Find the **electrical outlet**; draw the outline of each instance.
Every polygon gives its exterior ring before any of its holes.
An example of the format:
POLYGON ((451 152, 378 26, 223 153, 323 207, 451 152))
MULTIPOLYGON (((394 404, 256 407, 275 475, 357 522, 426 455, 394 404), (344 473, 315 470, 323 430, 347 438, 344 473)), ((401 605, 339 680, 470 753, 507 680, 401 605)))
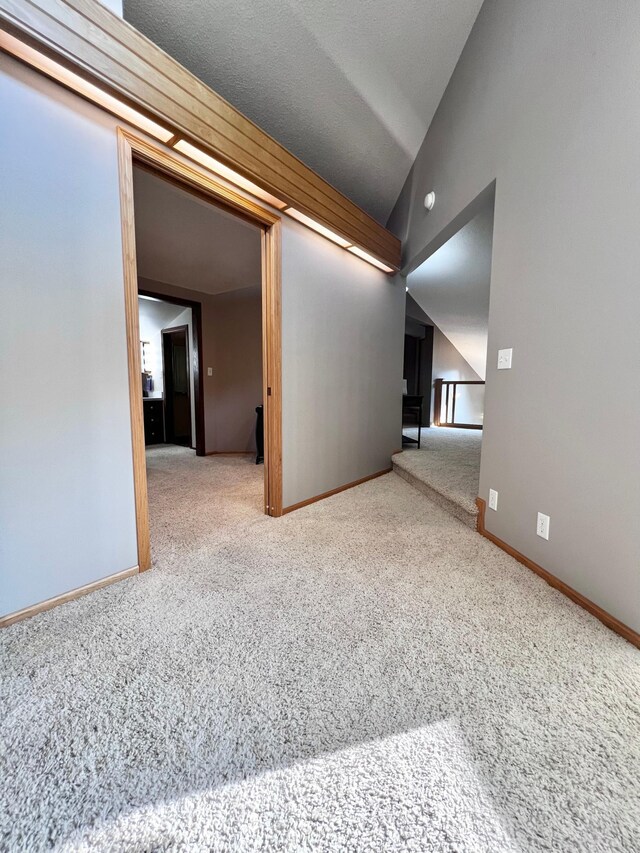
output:
POLYGON ((537 517, 537 526, 536 531, 537 535, 546 540, 550 539, 549 538, 550 517, 542 513, 538 512, 537 517))
POLYGON ((493 489, 489 489, 489 508, 497 512, 498 506, 498 492, 493 489))
POLYGON ((512 347, 507 349, 502 349, 498 351, 497 369, 511 369, 512 365, 512 347))
POLYGON ((208 367, 207 370, 207 374, 210 378, 213 374, 213 370, 212 367, 208 367))

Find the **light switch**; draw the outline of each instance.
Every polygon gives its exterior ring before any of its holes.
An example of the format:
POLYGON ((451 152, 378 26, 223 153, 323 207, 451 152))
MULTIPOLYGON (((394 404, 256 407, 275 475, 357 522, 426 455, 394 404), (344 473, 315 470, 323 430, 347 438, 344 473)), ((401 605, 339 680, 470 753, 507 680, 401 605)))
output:
POLYGON ((210 378, 213 374, 213 370, 212 367, 208 367, 207 370, 207 374, 210 378))
POLYGON ((510 369, 512 366, 512 347, 507 349, 502 349, 498 351, 498 356, 497 369, 510 369))

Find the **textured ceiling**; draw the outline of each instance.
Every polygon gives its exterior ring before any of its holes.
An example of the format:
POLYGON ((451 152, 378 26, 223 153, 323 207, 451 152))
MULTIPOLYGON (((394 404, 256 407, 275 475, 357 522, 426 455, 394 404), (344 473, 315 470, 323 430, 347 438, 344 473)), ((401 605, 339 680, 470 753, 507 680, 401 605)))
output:
POLYGON ((261 286, 261 234, 260 229, 144 170, 134 168, 134 194, 137 266, 139 277, 212 294, 253 286, 261 286))
POLYGON ((394 3, 375 0, 278 0, 124 0, 125 18, 341 191, 385 225, 425 135, 480 8, 483 0, 400 0, 394 3))
POLYGON ((481 378, 485 379, 486 365, 493 226, 493 197, 477 215, 407 277, 407 285, 411 296, 446 336, 481 378))

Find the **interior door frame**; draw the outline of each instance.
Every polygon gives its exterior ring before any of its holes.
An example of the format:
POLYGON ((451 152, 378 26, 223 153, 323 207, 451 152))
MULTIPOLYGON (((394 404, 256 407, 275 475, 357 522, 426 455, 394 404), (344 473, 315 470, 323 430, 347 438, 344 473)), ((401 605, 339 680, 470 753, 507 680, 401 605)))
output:
POLYGON ((193 334, 190 338, 191 365, 194 381, 195 431, 195 450, 197 456, 205 456, 204 409, 204 373, 202 365, 202 307, 200 302, 193 300, 176 297, 146 288, 139 288, 138 292, 139 296, 146 296, 186 308, 191 308, 193 325, 193 334))
POLYGON ((281 241, 281 218, 277 214, 219 182, 210 174, 175 156, 162 146, 120 127, 117 131, 124 272, 125 306, 133 467, 139 571, 151 568, 148 497, 144 435, 139 333, 138 294, 133 177, 134 163, 147 167, 199 196, 258 225, 262 232, 262 340, 263 362, 264 448, 264 510, 267 515, 278 517, 282 515, 282 403, 281 241))

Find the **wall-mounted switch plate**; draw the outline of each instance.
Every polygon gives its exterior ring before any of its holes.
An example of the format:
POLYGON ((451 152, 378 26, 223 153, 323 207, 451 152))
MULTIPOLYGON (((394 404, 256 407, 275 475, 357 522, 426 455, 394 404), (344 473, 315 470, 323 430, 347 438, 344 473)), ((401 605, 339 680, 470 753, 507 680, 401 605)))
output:
POLYGON ((537 535, 546 540, 550 539, 549 538, 550 517, 542 513, 538 512, 537 517, 537 526, 536 531, 537 535))
POLYGON ((497 512, 498 506, 498 492, 493 489, 489 489, 489 508, 497 512))
POLYGON ((512 347, 507 349, 499 349, 498 354, 497 369, 510 369, 512 366, 512 347))
POLYGON ((213 374, 213 370, 212 367, 208 367, 207 370, 207 374, 210 378, 213 374))

